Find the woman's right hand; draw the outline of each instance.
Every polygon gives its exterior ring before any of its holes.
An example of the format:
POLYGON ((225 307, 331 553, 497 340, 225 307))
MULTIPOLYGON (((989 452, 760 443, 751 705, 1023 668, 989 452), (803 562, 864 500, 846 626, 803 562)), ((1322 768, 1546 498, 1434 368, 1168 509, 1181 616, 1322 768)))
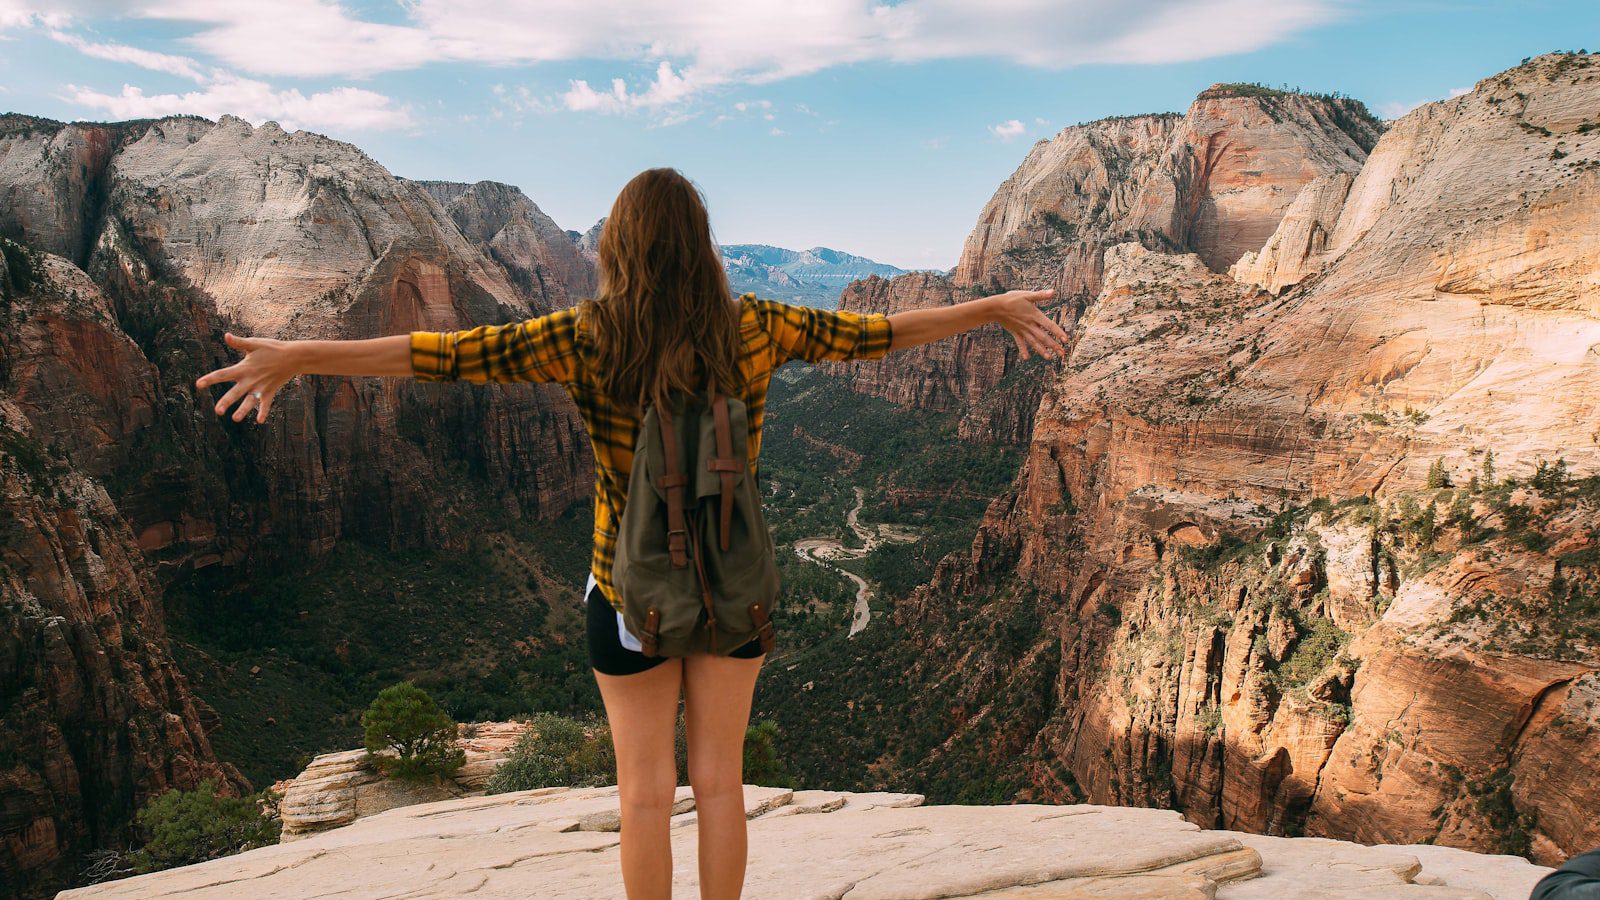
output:
POLYGON ((1039 291, 1015 290, 985 298, 991 306, 992 319, 1006 329, 1017 342, 1022 359, 1029 359, 1029 354, 1058 359, 1067 353, 1067 342, 1070 338, 1066 330, 1039 309, 1037 305, 1056 296, 1053 288, 1039 291))
POLYGON ((276 393, 299 372, 292 349, 292 342, 268 338, 243 338, 226 332, 225 341, 229 347, 244 352, 244 357, 233 365, 210 372, 197 379, 195 387, 203 389, 215 384, 232 381, 233 385, 215 405, 215 414, 224 415, 229 407, 238 404, 232 415, 234 422, 243 421, 254 408, 258 424, 264 422, 276 393))

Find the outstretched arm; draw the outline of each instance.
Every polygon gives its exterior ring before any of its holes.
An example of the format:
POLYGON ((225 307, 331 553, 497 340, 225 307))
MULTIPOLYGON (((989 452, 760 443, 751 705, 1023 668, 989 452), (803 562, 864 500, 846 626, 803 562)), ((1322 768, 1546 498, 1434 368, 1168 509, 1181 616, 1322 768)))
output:
POLYGON ((1016 290, 947 306, 904 311, 889 316, 892 332, 891 352, 932 342, 987 324, 1001 324, 1017 342, 1023 359, 1035 355, 1056 358, 1065 354, 1068 334, 1062 327, 1039 310, 1037 304, 1054 297, 1054 289, 1039 291, 1016 290))
POLYGON ((265 338, 244 338, 227 333, 224 340, 230 348, 244 352, 245 356, 235 364, 206 374, 195 382, 198 389, 226 382, 235 382, 215 406, 216 415, 224 415, 229 407, 238 404, 232 415, 234 422, 243 421, 254 408, 258 423, 264 421, 276 393, 291 379, 302 374, 364 376, 397 376, 413 374, 409 335, 400 335, 364 340, 314 340, 288 341, 265 338))

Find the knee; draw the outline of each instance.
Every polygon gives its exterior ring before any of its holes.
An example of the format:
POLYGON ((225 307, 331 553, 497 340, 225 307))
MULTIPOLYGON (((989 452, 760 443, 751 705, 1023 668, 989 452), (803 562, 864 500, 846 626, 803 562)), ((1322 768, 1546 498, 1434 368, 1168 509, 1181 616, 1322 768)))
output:
POLYGON ((694 766, 691 759, 689 777, 697 804, 728 798, 737 798, 738 802, 743 803, 742 773, 739 765, 710 765, 694 766))
POLYGON ((620 771, 618 785, 621 804, 629 809, 646 814, 666 811, 672 806, 677 786, 675 768, 669 764, 642 766, 620 771))

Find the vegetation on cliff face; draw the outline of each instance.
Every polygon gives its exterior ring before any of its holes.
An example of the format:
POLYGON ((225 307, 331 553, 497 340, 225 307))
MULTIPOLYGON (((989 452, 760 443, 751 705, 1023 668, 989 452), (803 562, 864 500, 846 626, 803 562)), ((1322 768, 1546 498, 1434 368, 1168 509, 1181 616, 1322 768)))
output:
POLYGON ((286 566, 287 572, 241 585, 226 573, 198 572, 175 583, 166 596, 175 653, 198 692, 228 723, 212 737, 218 751, 259 785, 295 775, 314 755, 360 744, 360 712, 381 687, 408 678, 434 696, 459 721, 501 721, 538 712, 589 713, 601 708, 583 646, 581 610, 575 600, 587 563, 589 512, 580 506, 546 528, 542 539, 531 540, 512 531, 489 529, 463 553, 391 551, 352 541, 342 543, 325 559, 286 566))
MULTIPOLYGON (((1284 713, 1312 717, 1329 747, 1352 722, 1351 696, 1361 675, 1355 639, 1378 624, 1395 596, 1454 559, 1496 562, 1536 544, 1556 573, 1548 592, 1473 595, 1457 608, 1452 622, 1486 628, 1439 626, 1447 641, 1487 650, 1594 660, 1600 653, 1599 557, 1600 479, 1549 483, 1540 490, 1527 479, 1478 488, 1414 490, 1382 499, 1321 500, 1277 514, 1261 530, 1166 554, 1123 603, 1074 604, 1009 582, 990 587, 952 578, 948 562, 932 586, 896 600, 889 622, 854 638, 825 640, 769 674, 763 688, 773 715, 790 737, 802 784, 925 791, 937 803, 1083 798, 1067 746, 1082 706, 1112 698, 1141 753, 1130 758, 1109 744, 1094 801, 1177 807, 1206 825, 1235 823, 1218 781, 1209 781, 1198 761, 1234 745, 1237 729, 1258 728, 1284 713), (1363 558, 1374 576, 1364 609, 1337 606, 1328 586, 1329 541, 1354 537, 1335 567, 1363 558), (1224 695, 1223 659, 1245 647, 1244 705, 1224 695), (1430 534, 1423 510, 1473 509, 1466 519, 1440 512, 1430 534), (1205 684, 1198 694, 1184 693, 1182 681, 1205 684)), ((1526 853, 1529 817, 1511 794, 1510 773, 1497 770, 1458 777, 1463 802, 1440 809, 1433 831, 1477 829, 1501 850, 1526 853)), ((1305 832, 1312 796, 1291 793, 1267 830, 1291 835, 1305 832)))

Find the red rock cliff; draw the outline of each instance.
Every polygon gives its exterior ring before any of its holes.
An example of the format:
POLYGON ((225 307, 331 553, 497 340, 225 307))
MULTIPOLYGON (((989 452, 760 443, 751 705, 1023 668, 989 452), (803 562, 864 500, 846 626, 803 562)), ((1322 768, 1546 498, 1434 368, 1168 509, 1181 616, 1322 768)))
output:
MULTIPOLYGON (((1591 55, 1551 55, 1483 81, 1469 95, 1423 107, 1393 125, 1351 183, 1305 177, 1307 199, 1236 273, 1280 291, 1279 295, 1216 273, 1229 233, 1185 256, 1127 243, 1106 252, 1102 290, 1076 323, 1074 348, 1039 402, 1027 460, 1013 492, 994 503, 970 553, 954 557, 897 613, 898 623, 935 648, 957 639, 923 631, 953 601, 998 618, 1020 585, 1055 602, 1039 651, 1060 652, 1046 725, 1011 737, 1029 747, 1034 795, 1083 793, 1096 802, 1172 804, 1205 825, 1394 842, 1423 841, 1523 853, 1548 862, 1600 843, 1594 770, 1600 765, 1600 583, 1595 564, 1596 481, 1573 482, 1600 472, 1600 436, 1595 433, 1600 333, 1592 286, 1599 277, 1600 66, 1591 55)), ((983 648, 966 650, 961 669, 988 685, 983 648)), ((974 693, 989 728, 1007 715, 974 693)))

